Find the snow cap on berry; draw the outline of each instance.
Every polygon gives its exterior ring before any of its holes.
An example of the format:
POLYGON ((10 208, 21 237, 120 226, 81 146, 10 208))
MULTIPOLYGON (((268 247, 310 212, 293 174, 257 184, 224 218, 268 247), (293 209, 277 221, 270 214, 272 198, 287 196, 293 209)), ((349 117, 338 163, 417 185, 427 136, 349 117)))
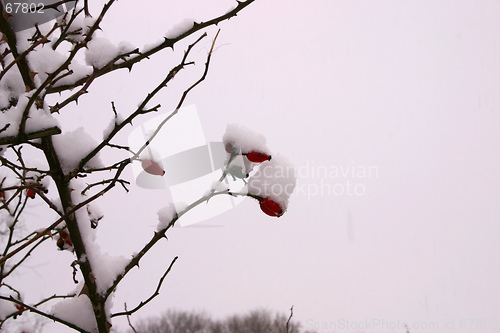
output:
POLYGON ((163 176, 165 173, 161 160, 162 160, 161 155, 156 151, 149 147, 142 152, 140 156, 142 168, 149 174, 163 176))
POLYGON ((244 126, 237 124, 228 124, 225 133, 223 137, 223 141, 226 146, 239 148, 241 152, 245 154, 251 151, 258 151, 269 155, 269 150, 266 144, 266 139, 264 136, 253 131, 244 126))

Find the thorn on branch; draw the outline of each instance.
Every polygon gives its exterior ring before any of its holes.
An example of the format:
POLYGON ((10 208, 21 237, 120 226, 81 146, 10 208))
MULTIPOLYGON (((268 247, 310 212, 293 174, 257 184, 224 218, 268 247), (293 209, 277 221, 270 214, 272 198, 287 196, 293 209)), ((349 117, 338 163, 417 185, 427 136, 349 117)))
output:
POLYGON ((115 119, 116 119, 118 115, 115 107, 114 101, 111 101, 112 108, 113 114, 114 112, 115 119))
POLYGON ((4 127, 0 129, 0 133, 5 131, 6 130, 10 127, 10 123, 7 123, 4 127))
POLYGON ((76 278, 77 270, 76 265, 78 265, 78 263, 75 259, 71 265, 71 266, 73 269, 72 277, 75 284, 78 284, 79 282, 76 278))

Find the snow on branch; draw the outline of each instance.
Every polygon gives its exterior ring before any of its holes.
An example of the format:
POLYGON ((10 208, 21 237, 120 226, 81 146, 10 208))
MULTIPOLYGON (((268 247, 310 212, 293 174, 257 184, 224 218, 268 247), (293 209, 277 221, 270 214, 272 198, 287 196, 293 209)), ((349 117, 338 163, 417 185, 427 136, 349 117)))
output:
MULTIPOLYGON (((263 136, 241 126, 229 125, 223 138, 226 155, 219 180, 186 205, 171 204, 158 212, 158 222, 151 238, 139 246, 139 251, 129 256, 113 256, 101 250, 95 230, 107 219, 96 202, 119 184, 128 192, 127 167, 138 161, 148 174, 162 177, 165 171, 151 153, 146 159, 144 154, 168 121, 177 115, 190 93, 204 82, 209 72, 212 55, 220 30, 213 37, 202 71, 194 80, 187 83, 179 95, 174 110, 167 114, 139 145, 131 148, 120 142, 120 135, 127 126, 146 115, 159 111, 162 105, 151 102, 180 72, 196 66, 192 51, 209 35, 202 30, 235 16, 255 0, 237 1, 237 5, 226 13, 205 22, 185 21, 168 32, 159 44, 143 51, 126 43, 115 44, 97 35, 100 25, 115 0, 108 0, 97 17, 91 17, 87 1, 78 2, 72 10, 61 15, 50 29, 37 26, 25 33, 14 33, 7 17, 1 16, 0 65, 2 69, 0 87, 0 163, 0 237, 2 249, 0 255, 0 328, 6 320, 14 320, 26 312, 37 314, 79 332, 110 333, 113 318, 133 315, 157 297, 177 258, 173 259, 158 280, 155 291, 132 309, 113 313, 112 300, 121 282, 162 239, 167 239, 167 232, 187 213, 213 201, 215 196, 248 197, 256 200, 264 213, 275 218, 282 216, 288 208, 289 193, 275 196, 261 181, 292 190, 295 185, 294 169, 278 154, 272 156, 263 136), (103 131, 103 136, 96 139, 82 127, 70 131, 63 127, 60 115, 68 105, 91 93, 91 85, 101 77, 121 68, 132 69, 133 65, 193 35, 199 32, 162 79, 127 116, 119 115, 115 104, 111 102, 114 116, 103 131), (26 264, 28 258, 36 257, 39 249, 52 241, 54 251, 71 252, 70 280, 77 284, 75 292, 64 296, 45 297, 35 304, 25 303, 23 293, 16 288, 16 281, 11 279, 15 271, 26 264), (130 154, 125 158, 115 156, 105 161, 104 149, 130 154), (24 222, 30 218, 31 208, 36 211, 38 227, 34 228, 24 222), (47 307, 49 301, 59 299, 53 307, 47 307), (289 171, 286 175, 275 173, 285 168, 289 171), (40 162, 31 160, 32 156, 44 159, 40 162), (233 187, 227 186, 231 177, 233 187), (84 57, 85 63, 77 63, 84 57)), ((69 0, 62 0, 46 6, 54 11, 69 0)), ((95 119, 92 110, 85 110, 89 119, 95 119)))

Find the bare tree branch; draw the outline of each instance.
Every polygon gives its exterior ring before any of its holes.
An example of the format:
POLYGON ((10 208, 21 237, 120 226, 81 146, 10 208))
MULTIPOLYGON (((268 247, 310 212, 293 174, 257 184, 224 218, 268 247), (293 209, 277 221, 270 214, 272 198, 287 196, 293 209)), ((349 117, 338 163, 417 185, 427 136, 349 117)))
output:
MULTIPOLYGON (((176 74, 186 66, 193 63, 187 62, 187 57, 194 46, 202 39, 206 37, 206 33, 201 36, 193 43, 188 47, 181 62, 171 70, 163 81, 151 92, 147 96, 138 107, 137 110, 128 117, 122 122, 118 124, 115 123, 115 126, 105 139, 92 151, 85 157, 80 162, 76 168, 69 174, 72 176, 82 170, 85 164, 98 154, 98 152, 108 145, 112 138, 123 128, 128 124, 132 124, 132 121, 137 117, 142 114, 157 110, 160 106, 155 107, 152 109, 146 109, 147 105, 154 96, 161 90, 167 86, 167 83, 171 81, 176 75, 176 74)), ((137 155, 132 158, 136 158, 145 149, 149 142, 148 142, 137 152, 137 155)), ((163 124, 174 115, 172 113, 162 124, 163 124)), ((161 128, 161 124, 157 131, 161 128)))
POLYGON ((116 313, 111 315, 111 317, 114 317, 126 315, 127 317, 131 315, 136 312, 152 300, 158 295, 164 280, 171 270, 175 262, 176 262, 178 258, 176 255, 172 261, 169 266, 160 279, 156 289, 154 293, 147 299, 143 302, 143 301, 133 309, 129 311, 126 310, 125 312, 116 313))
MULTIPOLYGON (((187 47, 179 63, 168 72, 163 80, 146 96, 138 107, 124 121, 120 121, 114 103, 112 107, 115 118, 110 131, 94 149, 79 161, 76 167, 69 172, 63 172, 64 160, 63 151, 55 151, 52 136, 62 133, 61 129, 55 126, 34 132, 28 132, 27 122, 33 107, 57 112, 87 93, 97 78, 122 68, 131 69, 133 65, 166 48, 173 48, 174 44, 203 29, 235 16, 240 11, 254 1, 238 2, 236 7, 225 14, 203 23, 194 22, 192 27, 175 38, 166 38, 158 45, 141 53, 138 49, 120 54, 99 68, 94 68, 92 73, 73 83, 63 84, 73 73, 70 67, 92 39, 115 0, 107 0, 98 17, 87 27, 75 30, 71 27, 79 15, 90 16, 87 0, 83 0, 83 6, 63 15, 48 33, 43 34, 36 24, 27 49, 18 45, 16 35, 9 24, 7 15, 0 15, 0 26, 3 37, 1 43, 7 42, 0 57, 3 68, 0 78, 5 77, 7 72, 16 66, 19 70, 25 88, 25 92, 15 91, 7 109, 14 107, 20 98, 29 98, 27 103, 21 110, 18 104, 20 120, 16 125, 17 134, 0 137, 0 145, 8 145, 7 153, 0 156, 0 160, 13 183, 0 183, 0 205, 9 215, 8 227, 2 230, 5 245, 0 258, 0 287, 8 288, 3 279, 12 278, 12 273, 24 264, 44 242, 56 235, 70 237, 76 258, 74 268, 78 265, 84 281, 83 292, 90 300, 99 333, 109 333, 111 326, 105 306, 106 301, 127 274, 160 239, 165 238, 167 230, 188 211, 217 195, 241 195, 227 191, 217 192, 213 191, 194 202, 174 217, 167 226, 157 232, 128 263, 122 274, 116 277, 111 286, 103 292, 97 288, 97 282, 87 250, 91 244, 87 244, 81 219, 83 215, 75 214, 82 209, 88 209, 88 205, 105 194, 119 183, 127 192, 130 182, 122 178, 123 172, 128 165, 139 158, 141 154, 155 138, 166 122, 178 113, 190 92, 206 79, 215 43, 220 31, 215 36, 207 56, 202 75, 183 92, 174 111, 167 116, 136 152, 129 147, 111 142, 127 125, 140 116, 158 111, 162 105, 149 105, 155 96, 185 68, 196 64, 190 60, 192 51, 208 33, 203 33, 187 47), (62 62, 42 80, 34 80, 36 75, 27 59, 37 53, 37 47, 49 42, 55 51, 64 42, 68 49, 62 62), (22 215, 27 207, 28 197, 36 198, 47 208, 54 210, 58 215, 51 224, 44 229, 30 232, 22 229, 22 215), (88 162, 106 147, 124 150, 131 154, 131 158, 111 162, 108 166, 93 169, 86 166, 88 162), (43 153, 49 166, 49 170, 39 170, 24 162, 25 150, 43 153), (88 176, 90 180, 80 194, 89 196, 75 202, 72 183, 75 179, 88 176), (50 178, 56 185, 58 198, 53 200, 45 195, 46 189, 45 177, 50 178), (45 101, 46 95, 67 92, 52 106, 45 101), (113 176, 99 180, 89 176, 100 171, 111 171, 113 176)), ((21 301, 20 293, 11 288, 19 297, 0 296, 0 300, 9 301, 19 306, 20 312, 12 315, 14 317, 24 311, 29 311, 55 321, 80 332, 85 330, 36 307, 53 299, 73 296, 52 296, 30 306, 21 301)), ((166 278, 176 261, 176 256, 159 280, 155 292, 130 311, 125 306, 125 312, 115 313, 111 317, 126 315, 130 327, 134 330, 129 317, 157 297, 166 278)), ((60 6, 73 0, 55 1, 51 4, 45 5, 45 9, 59 10, 60 6)), ((0 135, 6 132, 12 124, 5 124, 0 130, 0 135)), ((94 222, 90 227, 96 228, 98 218, 92 217, 94 222)), ((0 9, 4 14, 4 5, 0 2, 0 9)))
MULTIPOLYGON (((35 42, 26 50, 18 56, 8 65, 4 68, 0 74, 0 80, 12 67, 18 63, 28 55, 34 49, 39 45, 44 43, 47 42, 48 38, 59 26, 56 22, 52 28, 43 38, 39 39, 35 42)), ((0 143, 3 144, 5 143, 0 143)))
MULTIPOLYGON (((132 324, 130 320, 130 315, 127 315, 127 321, 129 325, 134 333, 138 333, 135 328, 132 324)), ((127 310, 127 306, 125 302, 124 307, 126 312, 127 310)))
POLYGON ((2 296, 0 294, 0 299, 14 303, 22 306, 26 309, 32 312, 62 324, 75 330, 82 333, 88 333, 88 332, 73 324, 57 317, 53 315, 46 313, 24 303, 12 297, 8 297, 2 296))
MULTIPOLYGON (((238 12, 239 12, 250 4, 256 0, 248 0, 244 2, 237 1, 237 6, 232 10, 223 15, 208 21, 199 23, 194 22, 193 27, 177 37, 171 39, 165 38, 164 42, 153 48, 127 60, 121 63, 107 66, 98 71, 97 76, 101 76, 115 70, 124 68, 131 69, 133 65, 166 48, 173 48, 174 44, 183 39, 207 27, 214 25, 218 25, 218 23, 236 16, 238 12)), ((83 78, 70 85, 63 85, 55 87, 51 87, 47 92, 50 93, 54 93, 72 89, 85 83, 88 78, 83 78)))

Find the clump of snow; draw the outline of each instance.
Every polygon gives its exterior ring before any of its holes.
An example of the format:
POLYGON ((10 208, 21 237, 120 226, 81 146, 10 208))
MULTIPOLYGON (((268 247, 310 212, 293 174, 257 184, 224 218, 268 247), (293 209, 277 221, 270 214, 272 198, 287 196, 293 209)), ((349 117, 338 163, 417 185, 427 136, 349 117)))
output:
MULTIPOLYGON (((8 124, 10 124, 6 130, 0 133, 0 136, 17 136, 24 111, 33 92, 33 91, 20 95, 17 105, 5 111, 2 111, 2 116, 0 119, 0 128, 4 128, 8 124)), ((29 133, 38 131, 59 125, 56 119, 49 112, 46 107, 42 109, 38 109, 33 105, 29 112, 25 127, 25 133, 29 133)))
POLYGON ((209 196, 215 192, 226 192, 230 190, 229 186, 225 183, 217 180, 213 182, 211 187, 204 193, 204 197, 208 197, 209 196))
POLYGON ((102 68, 120 54, 120 48, 112 43, 107 39, 103 38, 99 38, 95 37, 87 45, 88 49, 85 53, 85 60, 88 66, 92 66, 96 68, 102 68))
POLYGON ((117 116, 113 118, 112 119, 109 124, 103 131, 103 139, 106 139, 115 127, 116 126, 120 125, 124 120, 123 116, 121 114, 117 114, 117 116))
POLYGON ((228 185, 222 182, 216 181, 214 183, 213 181, 212 188, 213 190, 221 192, 229 190, 228 189, 228 185))
POLYGON ((131 43, 123 41, 118 44, 118 46, 115 45, 107 39, 103 38, 94 37, 87 45, 88 48, 85 53, 85 60, 88 66, 92 66, 95 68, 101 68, 105 66, 114 59, 121 54, 128 53, 136 49, 131 43))
MULTIPOLYGON (((233 150, 240 153, 244 154, 255 151, 271 155, 266 144, 266 140, 264 136, 251 130, 244 126, 237 124, 228 124, 226 131, 223 137, 223 141, 227 151, 233 150)), ((242 156, 235 156, 227 168, 228 173, 232 176, 234 181, 238 178, 242 179, 247 178, 252 171, 256 164, 251 162, 242 156)), ((229 156, 226 162, 227 164, 229 161, 229 156)))
POLYGON ((160 39, 155 42, 145 44, 141 49, 143 53, 147 52, 163 43, 164 41, 164 39, 160 39))
MULTIPOLYGON (((38 184, 44 188, 44 189, 48 189, 50 182, 50 177, 44 175, 47 174, 33 170, 31 170, 26 172, 25 178, 27 182, 32 183, 38 184)), ((48 171, 49 167, 46 161, 44 161, 37 159, 34 159, 25 161, 25 166, 31 169, 35 169, 41 171, 48 171)))
POLYGON ((78 60, 73 59, 73 60, 69 66, 69 70, 73 73, 65 76, 60 79, 58 79, 54 86, 69 85, 73 84, 79 80, 83 78, 92 74, 92 70, 90 67, 82 65, 82 64, 77 61, 78 60))
POLYGON ((64 300, 54 305, 51 312, 54 316, 73 324, 83 329, 88 332, 98 332, 97 325, 90 299, 85 295, 83 294, 73 298, 64 300))
POLYGON ((247 153, 251 151, 257 151, 269 154, 269 150, 266 144, 266 139, 264 136, 253 131, 244 126, 237 124, 228 124, 226 131, 223 137, 224 144, 229 144, 240 149, 242 153, 247 153))
POLYGON ((147 147, 147 148, 142 151, 139 157, 140 160, 152 160, 159 163, 161 162, 162 158, 161 154, 155 149, 154 149, 150 146, 147 147))
POLYGON ((16 327, 18 332, 25 333, 36 333, 35 329, 32 324, 22 324, 16 327))
POLYGON ((27 29, 16 32, 17 50, 20 54, 28 49, 32 44, 31 38, 33 37, 34 30, 33 28, 31 29, 27 29))
MULTIPOLYGON (((20 95, 24 93, 26 88, 24 84, 20 73, 17 66, 12 66, 5 74, 0 81, 0 109, 5 109, 9 107, 9 101, 17 99, 20 95)), ((9 54, 4 61, 7 63, 13 61, 12 57, 9 54)), ((2 113, 2 119, 3 117, 3 111, 2 113)))
POLYGON ((194 26, 194 21, 195 20, 187 18, 173 26, 166 34, 165 37, 171 39, 179 37, 181 35, 186 32, 194 26))
MULTIPOLYGON (((3 211, 2 209, 2 214, 0 218, 0 222, 1 220, 5 225, 6 228, 11 228, 17 220, 16 218, 11 215, 6 211, 3 211)), ((6 233, 6 229, 1 231, 5 231, 6 233)))
POLYGON ((90 249, 87 249, 89 261, 96 279, 97 293, 104 294, 106 290, 112 286, 113 282, 119 275, 123 274, 126 265, 131 261, 123 256, 112 256, 107 253, 101 251, 95 242, 90 249))
MULTIPOLYGON (((31 70, 37 74, 35 77, 35 84, 38 86, 45 81, 49 73, 53 72, 61 66, 67 59, 64 55, 54 50, 49 45, 44 45, 41 47, 37 48, 33 51, 29 53, 27 57, 31 70)), ((72 74, 69 75, 64 71, 60 74, 65 76, 56 82, 55 86, 66 84, 71 84, 84 77, 92 73, 92 69, 79 63, 77 60, 73 59, 68 67, 72 74)))
POLYGON ((186 210, 189 206, 190 205, 182 201, 179 201, 174 203, 176 212, 180 216, 187 212, 186 211, 186 210))
POLYGON ((159 231, 163 230, 167 227, 177 214, 176 207, 175 205, 170 203, 166 206, 160 209, 157 213, 159 222, 157 226, 157 231, 159 231))
POLYGON ((248 193, 257 196, 264 198, 269 198, 278 203, 283 209, 284 212, 288 206, 288 201, 295 188, 296 182, 296 174, 295 169, 286 158, 278 154, 273 156, 272 160, 261 163, 258 171, 248 179, 248 193))
MULTIPOLYGON (((20 184, 16 176, 12 171, 7 168, 0 168, 0 188, 10 188, 8 187, 16 188, 14 187, 20 184)), ((13 223, 16 217, 11 216, 8 209, 0 209, 0 227, 2 224, 4 219, 9 223, 13 223)), ((0 192, 0 206, 4 205, 16 191, 14 190, 0 192)), ((16 203, 11 202, 11 206, 16 203)))
POLYGON ((137 49, 134 45, 129 42, 125 41, 122 41, 118 43, 118 48, 120 52, 120 54, 131 52, 137 49))
MULTIPOLYGON (((87 249, 93 248, 95 240, 95 230, 91 228, 90 217, 86 208, 87 207, 82 207, 75 212, 75 214, 82 239, 87 249)), ((72 179, 70 182, 69 187, 71 190, 71 197, 73 205, 77 205, 87 199, 87 196, 82 194, 82 192, 85 188, 85 184, 81 181, 77 179, 72 179)))
MULTIPOLYGON (((77 220, 81 236, 86 249, 86 256, 91 266, 95 279, 98 293, 103 294, 112 284, 118 275, 123 274, 125 266, 131 261, 123 256, 112 256, 107 253, 101 251, 99 244, 95 240, 96 236, 95 229, 93 229, 91 221, 93 210, 97 213, 102 214, 94 203, 89 206, 81 208, 74 213, 77 220)), ((83 182, 74 179, 70 181, 70 186, 73 190, 71 193, 72 202, 75 206, 88 198, 81 193, 85 186, 83 182)))
POLYGON ((42 47, 38 47, 27 55, 27 59, 31 70, 37 74, 35 77, 35 83, 37 86, 41 83, 47 78, 48 74, 53 72, 57 69, 66 61, 66 57, 57 51, 52 49, 49 45, 43 45, 42 47))
MULTIPOLYGON (((80 161, 92 151, 97 145, 96 141, 81 127, 74 131, 61 134, 53 137, 53 144, 59 158, 63 172, 67 174, 74 170, 80 161)), ((98 168, 103 166, 98 154, 92 158, 84 167, 89 168, 98 168)))
MULTIPOLYGON (((84 15, 77 15, 71 23, 68 29, 68 35, 69 39, 74 40, 72 41, 80 42, 84 40, 90 28, 95 22, 95 18, 91 17, 88 17, 84 15)), ((64 15, 59 17, 59 22, 57 23, 62 23, 64 15)), ((81 8, 75 8, 76 11, 82 8, 78 6, 76 6, 81 8)))
POLYGON ((87 205, 87 212, 91 221, 97 221, 101 219, 104 215, 100 207, 94 202, 93 202, 87 205))
POLYGON ((59 126, 58 121, 52 116, 50 112, 47 108, 42 109, 38 109, 35 107, 31 107, 26 124, 25 130, 27 134, 28 133, 39 131, 48 128, 52 127, 59 126))

